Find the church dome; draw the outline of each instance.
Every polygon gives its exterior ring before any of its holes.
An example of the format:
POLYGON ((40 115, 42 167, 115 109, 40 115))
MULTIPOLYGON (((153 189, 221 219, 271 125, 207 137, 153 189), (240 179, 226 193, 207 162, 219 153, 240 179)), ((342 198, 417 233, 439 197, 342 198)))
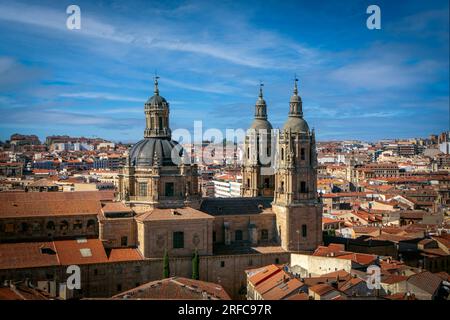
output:
POLYGON ((152 166, 156 160, 162 166, 175 166, 181 163, 182 161, 181 157, 183 153, 182 147, 175 141, 169 139, 153 138, 145 138, 137 143, 131 148, 129 153, 130 163, 133 166, 152 166), (172 149, 174 154, 174 159, 172 159, 172 149))
POLYGON ((257 131, 262 130, 266 130, 270 131, 272 128, 272 126, 269 121, 261 119, 255 119, 250 127, 250 129, 254 129, 257 131))
POLYGON ((308 133, 309 131, 309 127, 307 123, 303 118, 299 117, 288 117, 288 119, 284 125, 283 130, 290 130, 295 133, 308 133))
POLYGON ((162 106, 167 105, 167 103, 166 99, 158 94, 155 94, 147 100, 146 104, 148 105, 155 106, 162 106))

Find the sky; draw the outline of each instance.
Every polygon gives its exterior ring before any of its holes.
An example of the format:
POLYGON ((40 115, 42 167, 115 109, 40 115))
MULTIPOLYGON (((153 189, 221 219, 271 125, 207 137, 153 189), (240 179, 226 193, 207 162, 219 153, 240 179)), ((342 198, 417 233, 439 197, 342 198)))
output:
POLYGON ((106 138, 114 141, 135 142, 142 138, 145 124, 144 103, 153 93, 153 76, 158 73, 160 94, 170 102, 171 128, 192 130, 195 121, 202 121, 204 130, 210 128, 227 129, 248 128, 252 122, 260 81, 264 82, 264 97, 267 103, 269 118, 274 128, 281 128, 286 120, 295 76, 299 79, 299 92, 303 101, 304 116, 319 140, 357 139, 368 141, 380 139, 423 137, 449 130, 449 0, 421 1, 350 0, 346 1, 131 1, 20 1, 0 0, 0 140, 7 140, 12 133, 35 134, 42 138, 55 134, 106 138), (69 30, 66 26, 67 6, 77 4, 81 10, 81 30, 69 30), (366 25, 368 5, 377 4, 381 11, 381 30, 369 30, 366 25))

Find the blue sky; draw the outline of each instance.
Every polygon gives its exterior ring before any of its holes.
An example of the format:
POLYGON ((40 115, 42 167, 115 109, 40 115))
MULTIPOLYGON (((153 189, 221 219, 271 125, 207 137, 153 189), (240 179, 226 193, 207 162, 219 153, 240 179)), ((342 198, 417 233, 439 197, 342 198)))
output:
POLYGON ((264 90, 270 120, 274 127, 282 127, 287 115, 294 74, 299 78, 305 116, 320 140, 401 138, 426 136, 448 130, 449 124, 449 5, 447 1, 317 1, 23 1, 0 1, 0 139, 7 139, 13 133, 36 134, 40 137, 55 134, 98 136, 117 141, 136 141, 142 137, 144 126, 143 104, 153 93, 153 76, 156 69, 160 78, 160 92, 171 104, 171 127, 192 129, 194 120, 202 120, 205 128, 246 128, 251 124, 260 79, 265 83, 264 90), (67 30, 66 25, 66 7, 75 3, 81 7, 81 30, 67 30), (381 7, 381 30, 367 30, 366 25, 366 7, 375 3, 381 7))

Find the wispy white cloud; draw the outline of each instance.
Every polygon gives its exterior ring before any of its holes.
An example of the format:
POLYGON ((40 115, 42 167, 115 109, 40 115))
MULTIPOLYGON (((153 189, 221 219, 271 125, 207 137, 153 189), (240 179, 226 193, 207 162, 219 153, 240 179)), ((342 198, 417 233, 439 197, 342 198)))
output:
POLYGON ((145 99, 143 98, 139 98, 119 95, 109 94, 111 93, 91 92, 78 92, 74 93, 62 93, 58 96, 66 98, 88 99, 99 99, 115 101, 122 101, 141 102, 145 99))
POLYGON ((101 17, 93 14, 82 14, 82 24, 80 30, 72 31, 67 30, 65 23, 66 13, 48 7, 27 5, 16 3, 0 3, 0 19, 8 21, 50 29, 61 32, 74 32, 78 35, 151 49, 161 49, 171 51, 197 54, 229 62, 233 64, 256 68, 268 69, 273 68, 291 68, 300 64, 306 65, 317 62, 317 56, 314 49, 306 47, 287 38, 272 32, 263 31, 245 26, 247 30, 240 30, 245 24, 234 23, 235 28, 227 31, 234 35, 233 42, 226 43, 218 41, 211 37, 202 40, 194 33, 184 31, 178 26, 174 27, 167 23, 168 27, 162 27, 148 22, 145 26, 135 25, 131 22, 126 25, 116 26, 110 23, 103 22, 101 17), (245 34, 254 34, 250 40, 245 34), (244 37, 238 37, 241 33, 244 37), (266 52, 269 48, 270 54, 266 52))

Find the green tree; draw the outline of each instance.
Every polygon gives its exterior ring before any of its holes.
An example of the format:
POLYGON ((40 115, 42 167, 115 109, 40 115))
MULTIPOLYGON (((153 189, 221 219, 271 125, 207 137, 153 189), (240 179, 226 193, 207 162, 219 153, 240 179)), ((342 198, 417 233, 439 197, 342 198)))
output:
POLYGON ((167 250, 167 248, 164 252, 163 265, 163 278, 168 278, 170 277, 170 273, 169 256, 167 250))
POLYGON ((192 259, 192 279, 197 280, 199 280, 199 258, 198 251, 196 248, 192 259))

